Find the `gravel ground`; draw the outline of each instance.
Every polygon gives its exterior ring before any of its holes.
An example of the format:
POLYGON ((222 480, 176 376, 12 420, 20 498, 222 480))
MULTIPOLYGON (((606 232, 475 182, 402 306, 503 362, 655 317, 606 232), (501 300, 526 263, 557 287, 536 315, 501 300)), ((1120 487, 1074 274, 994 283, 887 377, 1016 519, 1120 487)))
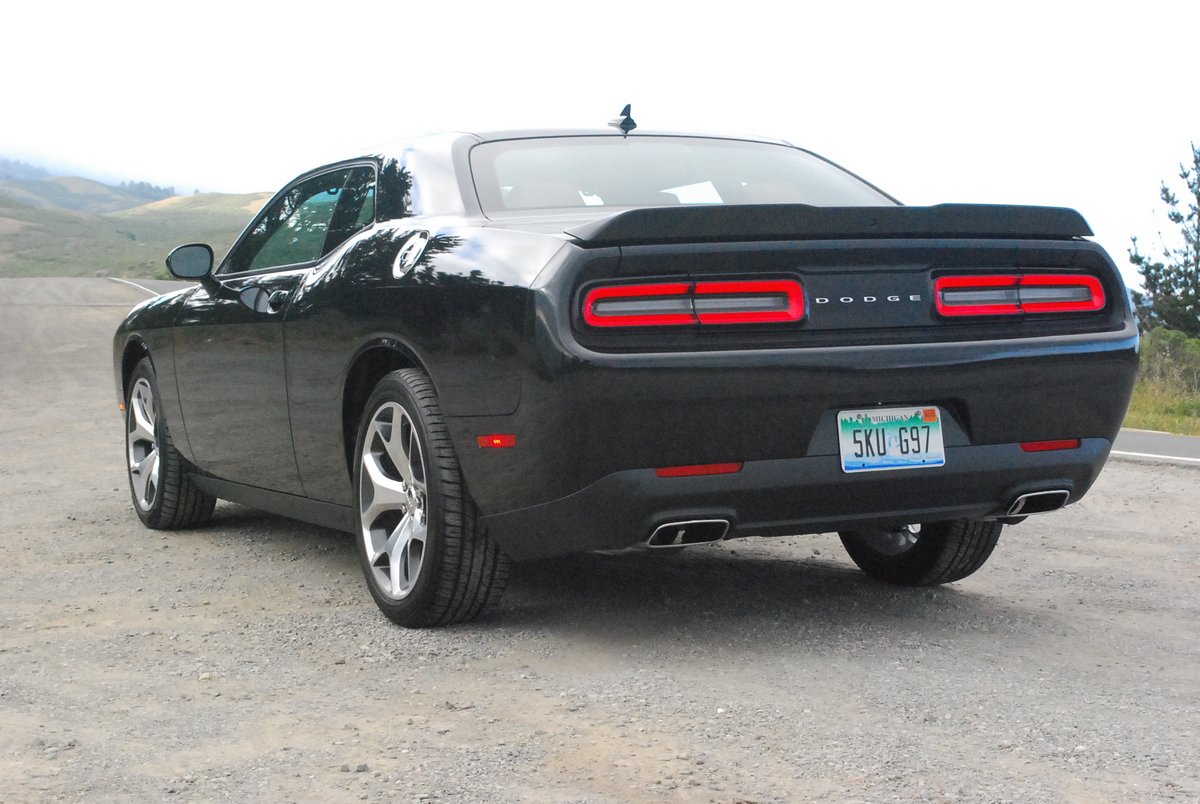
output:
POLYGON ((732 542, 668 557, 655 554, 593 555, 517 567, 499 616, 467 626, 434 631, 402 631, 379 615, 365 590, 350 537, 223 503, 204 529, 168 534, 144 530, 131 512, 122 460, 122 435, 109 366, 109 336, 139 292, 99 280, 0 280, 0 444, 0 527, 5 547, 0 590, 0 801, 519 801, 586 802, 964 801, 995 802, 1200 801, 1200 469, 1114 460, 1088 498, 1068 510, 1007 529, 989 565, 964 582, 932 590, 897 589, 871 581, 855 570, 832 535, 732 542))

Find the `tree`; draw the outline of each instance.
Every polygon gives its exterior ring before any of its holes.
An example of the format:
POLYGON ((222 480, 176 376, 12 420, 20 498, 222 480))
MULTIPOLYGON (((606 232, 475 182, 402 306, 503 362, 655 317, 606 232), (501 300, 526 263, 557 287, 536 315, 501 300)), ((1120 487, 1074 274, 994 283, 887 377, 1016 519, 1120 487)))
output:
POLYGON ((1160 326, 1179 331, 1193 337, 1200 337, 1200 151, 1193 142, 1191 167, 1180 166, 1179 178, 1183 180, 1187 192, 1183 204, 1165 181, 1161 184, 1160 198, 1167 206, 1167 219, 1180 228, 1182 244, 1171 245, 1160 236, 1160 252, 1162 261, 1156 261, 1140 251, 1137 238, 1133 237, 1129 257, 1142 277, 1144 292, 1133 292, 1133 299, 1144 327, 1148 329, 1160 326))

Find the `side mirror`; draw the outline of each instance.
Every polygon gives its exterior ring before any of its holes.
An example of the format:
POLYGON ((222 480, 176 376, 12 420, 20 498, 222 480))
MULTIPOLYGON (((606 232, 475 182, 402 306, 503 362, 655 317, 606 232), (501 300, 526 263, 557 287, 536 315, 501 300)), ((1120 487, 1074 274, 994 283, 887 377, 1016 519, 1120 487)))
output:
POLYGON ((189 244, 179 246, 170 252, 166 259, 166 264, 171 274, 177 278, 202 281, 211 275, 214 261, 214 254, 212 248, 206 244, 189 244))

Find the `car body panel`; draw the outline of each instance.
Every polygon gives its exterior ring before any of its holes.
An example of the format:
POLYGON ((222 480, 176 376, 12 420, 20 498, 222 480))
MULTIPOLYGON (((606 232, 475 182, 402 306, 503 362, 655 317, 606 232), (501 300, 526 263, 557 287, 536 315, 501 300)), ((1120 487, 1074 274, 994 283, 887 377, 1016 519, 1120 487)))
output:
POLYGON ((257 272, 231 271, 227 256, 211 284, 152 301, 132 311, 113 341, 118 390, 123 397, 132 355, 150 354, 159 374, 168 428, 208 492, 334 527, 355 528, 351 465, 364 379, 399 366, 423 369, 436 389, 466 486, 495 539, 516 558, 639 544, 659 525, 678 517, 727 519, 734 537, 960 517, 1004 517, 1016 495, 1061 488, 1072 502, 1083 496, 1103 465, 1128 403, 1137 368, 1137 332, 1120 274, 1076 212, 1051 208, 979 206, 820 208, 804 204, 524 210, 484 215, 472 183, 470 153, 477 144, 512 138, 553 138, 563 131, 443 136, 309 171, 280 191, 267 209, 305 181, 336 170, 372 166, 375 220, 311 262, 257 272), (775 326, 599 329, 584 322, 581 303, 589 288, 634 283, 727 281, 747 277, 790 278, 805 288, 803 320, 775 326), (933 286, 941 276, 1000 272, 1096 276, 1107 302, 1092 313, 951 320, 936 311, 933 286), (839 463, 835 420, 840 409, 935 405, 944 416, 945 467, 846 476, 839 463), (736 474, 661 479, 658 468, 711 463, 741 463, 736 474), (1076 449, 1028 453, 1020 443, 1079 438, 1076 449), (514 448, 481 449, 478 438, 490 434, 514 435, 514 448), (277 293, 278 310, 263 307, 277 293))

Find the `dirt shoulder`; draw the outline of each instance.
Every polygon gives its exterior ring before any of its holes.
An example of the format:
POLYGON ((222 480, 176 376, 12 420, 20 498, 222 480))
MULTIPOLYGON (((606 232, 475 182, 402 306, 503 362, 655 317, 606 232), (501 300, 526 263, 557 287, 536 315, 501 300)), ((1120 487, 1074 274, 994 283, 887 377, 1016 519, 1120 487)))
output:
POLYGON ((378 614, 363 585, 350 537, 223 503, 206 528, 167 535, 143 529, 130 509, 109 353, 111 332, 141 291, 104 280, 0 280, 0 532, 4 537, 0 622, 0 801, 351 800, 614 802, 636 801, 1197 801, 1200 792, 1200 469, 1114 460, 1086 500, 1066 510, 1007 530, 988 567, 963 582, 935 590, 898 589, 870 581, 854 569, 832 535, 732 542, 679 555, 588 556, 518 567, 498 618, 440 631, 402 631, 378 614))

